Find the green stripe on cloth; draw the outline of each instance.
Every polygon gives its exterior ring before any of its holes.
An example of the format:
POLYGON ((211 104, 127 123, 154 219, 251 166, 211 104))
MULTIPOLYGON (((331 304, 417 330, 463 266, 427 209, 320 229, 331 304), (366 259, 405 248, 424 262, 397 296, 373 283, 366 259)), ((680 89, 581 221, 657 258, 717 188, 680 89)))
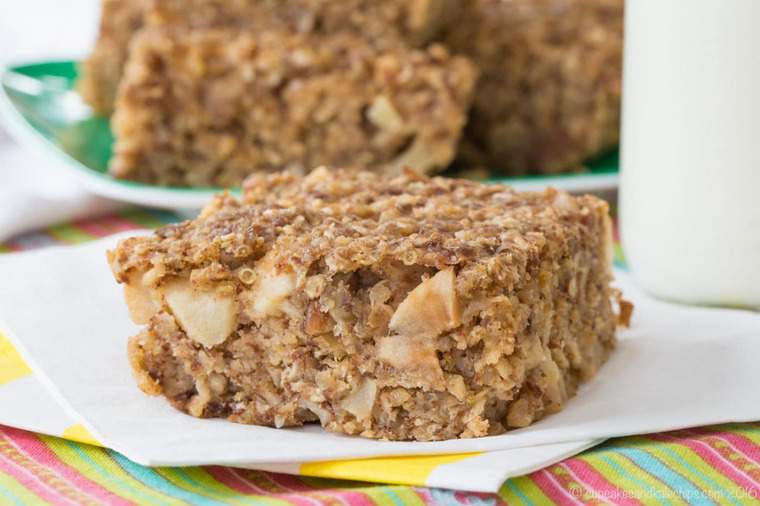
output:
POLYGON ((0 504, 6 504, 18 506, 25 506, 40 503, 41 499, 30 491, 25 485, 11 477, 11 476, 0 471, 0 504))
POLYGON ((150 488, 144 487, 142 483, 126 472, 116 462, 107 451, 93 446, 71 442, 48 436, 41 436, 40 439, 64 462, 91 480, 115 494, 129 501, 137 503, 148 503, 160 506, 178 506, 184 504, 150 488))
POLYGON ((119 213, 119 217, 132 222, 140 228, 154 229, 172 223, 181 221, 181 218, 176 214, 168 211, 156 210, 132 209, 128 209, 119 213))
POLYGON ((72 224, 64 224, 52 227, 48 229, 48 234, 54 239, 64 244, 81 244, 98 238, 89 234, 72 224))

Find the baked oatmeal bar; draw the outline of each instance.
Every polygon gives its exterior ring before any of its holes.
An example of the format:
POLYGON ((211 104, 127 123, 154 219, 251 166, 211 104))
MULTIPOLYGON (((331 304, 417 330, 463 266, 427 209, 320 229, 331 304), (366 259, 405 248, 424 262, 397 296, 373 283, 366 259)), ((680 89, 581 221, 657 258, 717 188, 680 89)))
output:
POLYGON ((116 177, 163 185, 214 186, 238 186, 250 172, 289 169, 303 172, 318 165, 345 166, 395 174, 406 166, 424 174, 445 168, 454 156, 474 90, 475 70, 464 58, 452 57, 439 45, 425 50, 397 49, 379 50, 363 38, 347 33, 325 36, 307 35, 286 31, 267 31, 254 35, 245 31, 223 29, 185 31, 159 30, 143 31, 134 41, 112 123, 116 139, 110 170, 116 177))
POLYGON ((93 52, 83 65, 79 87, 85 100, 100 114, 110 114, 113 108, 117 87, 121 80, 130 42, 135 34, 142 26, 165 27, 184 29, 227 27, 245 29, 254 33, 275 28, 294 30, 303 33, 319 33, 326 34, 347 31, 360 35, 382 49, 404 45, 422 47, 434 39, 461 11, 463 0, 330 0, 103 0, 100 35, 93 52))
MULTIPOLYGON (((235 422, 283 427, 319 422, 329 431, 394 440, 432 440, 483 436, 525 426, 561 408, 582 382, 592 377, 614 347, 619 296, 612 290, 610 220, 606 203, 592 196, 576 197, 554 190, 520 194, 508 187, 444 178, 426 178, 410 172, 391 179, 368 172, 329 171, 321 167, 303 178, 288 172, 248 179, 241 201, 228 195, 219 196, 194 220, 165 227, 150 236, 124 240, 107 256, 117 281, 123 283, 131 317, 145 329, 129 341, 128 355, 140 386, 147 394, 163 395, 178 409, 198 417, 223 417, 235 422)), ((621 315, 629 315, 623 302, 621 315)))
POLYGON ((466 2, 461 0, 249 0, 150 0, 149 23, 155 26, 187 26, 197 28, 237 27, 260 31, 275 28, 294 30, 303 33, 332 34, 343 31, 348 31, 365 37, 380 47, 394 47, 400 44, 416 47, 422 47, 434 40, 458 16, 466 2))
POLYGON ((117 90, 122 74, 122 69, 128 57, 128 45, 133 36, 142 26, 146 0, 101 0, 101 18, 98 38, 93 51, 81 65, 79 70, 81 75, 77 83, 77 87, 84 101, 90 105, 97 114, 106 115, 111 114, 117 90))
POLYGON ((461 157, 471 163, 484 164, 511 174, 530 172, 551 173, 581 168, 584 161, 616 146, 618 142, 620 111, 624 0, 473 0, 459 22, 453 25, 445 40, 451 51, 469 56, 479 67, 481 75, 461 157))

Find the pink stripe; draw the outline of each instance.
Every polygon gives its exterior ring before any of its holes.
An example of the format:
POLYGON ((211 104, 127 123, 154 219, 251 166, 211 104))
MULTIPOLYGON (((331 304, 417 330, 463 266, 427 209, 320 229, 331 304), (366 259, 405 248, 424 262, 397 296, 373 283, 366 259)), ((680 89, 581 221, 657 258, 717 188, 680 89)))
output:
POLYGON ((580 459, 569 459, 559 465, 568 470, 573 477, 578 481, 584 484, 586 488, 597 492, 596 497, 606 499, 604 500, 614 499, 615 504, 638 506, 643 504, 633 498, 629 497, 620 489, 616 487, 608 481, 589 464, 580 459))
POLYGON ((287 487, 284 482, 298 483, 296 489, 300 489, 308 492, 310 496, 314 496, 321 501, 324 496, 332 501, 337 501, 348 506, 376 506, 376 504, 366 493, 352 491, 349 489, 343 490, 338 488, 334 489, 326 489, 312 488, 300 478, 292 475, 269 473, 262 473, 276 484, 283 487, 287 487))
POLYGON ((73 226, 87 233, 96 237, 104 237, 118 232, 134 230, 139 228, 137 225, 126 220, 117 218, 106 218, 101 220, 76 222, 73 226))
POLYGON ((129 506, 133 503, 124 499, 102 487, 64 463, 41 441, 33 435, 16 429, 8 428, 4 430, 0 428, 0 434, 5 432, 11 444, 21 453, 34 460, 58 476, 73 487, 92 497, 98 502, 106 502, 111 505, 120 505, 129 506))
POLYGON ((556 479, 545 469, 529 475, 535 482, 542 490, 542 491, 554 501, 559 504, 576 504, 583 505, 583 503, 574 497, 558 483, 556 479))
MULTIPOLYGON (((305 491, 292 488, 287 483, 287 475, 280 476, 279 474, 262 472, 261 475, 268 480, 275 486, 280 488, 292 494, 308 504, 320 506, 322 502, 315 499, 307 494, 302 493, 305 491), (282 478, 284 479, 277 479, 282 478)), ((313 490, 308 490, 307 488, 306 492, 313 492, 313 490)))
POLYGON ((300 495, 294 494, 285 494, 275 493, 258 486, 250 480, 249 480, 232 468, 216 466, 209 466, 205 468, 216 480, 237 491, 247 494, 255 494, 281 498, 289 500, 296 504, 303 506, 314 506, 316 500, 309 498, 305 498, 300 495))
POLYGON ((261 474, 276 486, 292 492, 302 492, 301 498, 318 501, 318 504, 324 504, 323 498, 329 498, 330 502, 337 501, 348 506, 376 506, 374 502, 364 493, 337 489, 326 489, 312 488, 301 480, 301 478, 292 475, 276 473, 262 472, 261 474))
POLYGON ((31 491, 42 499, 52 504, 57 505, 68 504, 78 506, 71 499, 67 498, 48 486, 37 477, 24 468, 15 464, 15 463, 0 453, 0 470, 13 477, 26 488, 31 491))
POLYGON ((255 484, 244 478, 230 468, 218 466, 208 466, 204 469, 218 481, 228 487, 244 494, 258 494, 270 496, 273 494, 255 485, 255 484))
POLYGON ((695 431, 691 437, 712 438, 716 438, 726 443, 738 453, 750 461, 760 464, 760 447, 751 440, 741 435, 728 432, 717 432, 699 433, 695 431))
POLYGON ((313 504, 320 505, 324 503, 303 493, 315 492, 307 487, 303 483, 297 484, 294 488, 292 482, 289 486, 288 482, 296 481, 290 475, 282 475, 274 473, 262 472, 261 474, 274 484, 291 493, 297 493, 300 498, 313 504))
MULTIPOLYGON (((454 496, 459 503, 468 505, 491 504, 502 506, 506 506, 506 504, 498 495, 491 493, 485 493, 465 491, 454 492, 454 496)), ((418 495, 422 496, 422 490, 416 488, 415 491, 418 495)))
POLYGON ((301 492, 300 497, 316 501, 319 504, 325 504, 322 498, 328 498, 330 503, 337 501, 347 506, 376 506, 376 503, 369 498, 366 494, 358 492, 346 491, 338 489, 326 489, 312 488, 301 480, 301 478, 292 475, 266 472, 260 473, 276 486, 292 492, 301 492))
POLYGON ((697 439, 678 438, 665 434, 653 434, 648 436, 656 440, 664 440, 687 446, 700 456, 706 463, 719 470, 738 484, 756 493, 760 493, 760 489, 754 480, 727 460, 706 443, 697 439))

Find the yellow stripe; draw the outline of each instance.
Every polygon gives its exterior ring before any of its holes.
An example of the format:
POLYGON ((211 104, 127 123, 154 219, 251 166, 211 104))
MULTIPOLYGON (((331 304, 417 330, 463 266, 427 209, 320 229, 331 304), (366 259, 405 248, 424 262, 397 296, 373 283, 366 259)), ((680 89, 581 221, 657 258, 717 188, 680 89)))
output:
MULTIPOLYGON (((686 502, 678 495, 672 496, 673 489, 654 475, 645 469, 638 466, 624 456, 614 452, 615 447, 611 447, 612 451, 605 452, 604 456, 608 458, 624 469, 630 478, 618 473, 608 473, 609 467, 602 461, 600 466, 594 465, 595 468, 604 467, 603 475, 612 483, 624 490, 642 490, 642 485, 637 482, 642 482, 661 497, 667 497, 670 503, 678 505, 688 506, 686 502), (630 485, 621 485, 620 481, 624 481, 630 485)), ((584 460, 592 460, 590 457, 584 460)))
POLYGON ((8 474, 0 473, 0 504, 20 504, 24 505, 43 504, 42 499, 31 491, 24 485, 8 474))
POLYGON ((299 473, 307 476, 390 483, 419 486, 425 486, 428 476, 439 466, 453 463, 481 454, 479 453, 469 453, 467 454, 420 456, 404 457, 388 457, 356 460, 326 461, 301 464, 299 473))
POLYGON ((0 333, 0 385, 2 385, 32 374, 31 370, 21 357, 8 339, 4 335, 0 333))
POLYGON ((79 473, 117 495, 138 504, 158 504, 176 506, 183 506, 187 503, 146 486, 140 481, 127 472, 112 459, 108 455, 103 449, 76 445, 51 436, 40 436, 41 440, 55 453, 58 458, 72 467, 79 473))
POLYGON ((712 499, 720 504, 735 504, 730 501, 729 492, 735 488, 735 484, 723 474, 717 472, 694 451, 685 445, 680 443, 649 439, 644 436, 633 436, 626 439, 639 442, 641 449, 646 448, 667 466, 687 479, 700 489, 711 492, 721 492, 721 488, 725 490, 725 495, 716 494, 712 499))
POLYGON ((756 428, 754 428, 748 425, 741 426, 727 427, 725 430, 738 433, 738 434, 748 439, 752 442, 759 446, 760 446, 760 431, 756 428))
POLYGON ((273 497, 258 496, 252 497, 248 494, 239 492, 218 481, 201 467, 183 467, 179 468, 167 467, 153 468, 158 474, 178 488, 209 499, 231 505, 248 506, 253 505, 262 506, 266 505, 273 506, 287 506, 292 503, 285 500, 273 497))
POLYGON ((535 504, 552 504, 551 500, 534 481, 530 475, 513 478, 504 483, 498 493, 502 500, 509 505, 524 505, 529 506, 535 504))
POLYGON ((400 502, 406 506, 413 506, 417 505, 421 506, 425 506, 426 504, 418 494, 414 490, 407 487, 392 486, 390 487, 386 487, 386 493, 392 494, 401 501, 400 502))
POLYGON ((97 440, 86 428, 83 424, 76 424, 66 428, 62 434, 62 438, 82 443, 103 447, 104 445, 97 440))

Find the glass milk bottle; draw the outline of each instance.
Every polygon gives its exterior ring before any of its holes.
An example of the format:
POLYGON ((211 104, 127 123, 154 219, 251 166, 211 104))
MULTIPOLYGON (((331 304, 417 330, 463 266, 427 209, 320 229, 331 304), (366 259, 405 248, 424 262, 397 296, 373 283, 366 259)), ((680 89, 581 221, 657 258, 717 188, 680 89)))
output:
POLYGON ((621 193, 620 198, 621 228, 624 250, 634 276, 647 291, 662 298, 689 303, 760 308, 760 0, 626 0, 626 15, 621 193))

